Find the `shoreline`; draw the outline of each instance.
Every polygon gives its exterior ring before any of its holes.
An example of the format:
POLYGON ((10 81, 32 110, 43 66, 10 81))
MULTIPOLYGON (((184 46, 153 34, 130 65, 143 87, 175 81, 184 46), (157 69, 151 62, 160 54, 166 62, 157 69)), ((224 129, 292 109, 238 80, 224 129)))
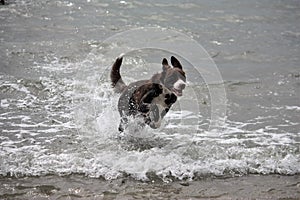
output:
POLYGON ((82 175, 72 175, 60 177, 61 176, 52 175, 37 177, 28 177, 16 178, 0 177, 0 183, 2 187, 0 190, 0 199, 30 199, 34 198, 41 199, 64 199, 68 198, 85 199, 300 199, 300 174, 288 176, 276 175, 252 175, 229 178, 210 178, 194 181, 176 181, 168 183, 160 182, 143 182, 134 180, 130 178, 125 178, 113 180, 104 180, 100 178, 89 178, 82 175))

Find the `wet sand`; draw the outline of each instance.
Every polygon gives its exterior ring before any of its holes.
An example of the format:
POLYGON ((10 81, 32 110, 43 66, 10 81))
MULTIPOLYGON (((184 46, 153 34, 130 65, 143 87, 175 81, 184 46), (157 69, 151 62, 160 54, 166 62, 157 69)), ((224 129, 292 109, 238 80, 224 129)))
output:
POLYGON ((169 183, 157 182, 146 183, 129 179, 120 179, 109 181, 93 178, 88 178, 81 175, 72 175, 63 177, 53 176, 36 177, 12 178, 1 178, 0 181, 1 188, 0 193, 0 199, 300 199, 300 175, 289 176, 271 175, 265 176, 253 175, 240 177, 221 179, 206 179, 195 181, 177 181, 169 183))

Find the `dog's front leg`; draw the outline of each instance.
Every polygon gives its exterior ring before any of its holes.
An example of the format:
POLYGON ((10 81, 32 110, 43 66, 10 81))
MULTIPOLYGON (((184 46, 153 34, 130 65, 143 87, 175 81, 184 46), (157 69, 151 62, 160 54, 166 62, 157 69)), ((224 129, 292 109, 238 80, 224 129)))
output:
POLYGON ((146 94, 144 94, 140 101, 139 106, 139 111, 142 113, 148 113, 150 111, 150 107, 153 100, 153 99, 161 94, 163 90, 162 91, 162 86, 160 84, 152 83, 150 88, 149 89, 149 85, 144 85, 147 87, 148 91, 146 94))
POLYGON ((143 96, 140 101, 138 108, 139 111, 142 116, 143 116, 145 124, 146 124, 150 125, 151 121, 150 112, 152 112, 151 108, 154 98, 158 97, 162 92, 163 90, 161 85, 159 84, 153 83, 150 85, 145 85, 145 89, 149 90, 143 96))

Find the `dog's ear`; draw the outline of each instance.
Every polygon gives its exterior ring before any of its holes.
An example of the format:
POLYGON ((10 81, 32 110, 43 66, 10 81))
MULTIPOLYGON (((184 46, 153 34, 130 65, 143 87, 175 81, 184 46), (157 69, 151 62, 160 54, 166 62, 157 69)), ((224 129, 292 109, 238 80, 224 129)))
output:
POLYGON ((162 61, 163 71, 165 71, 170 68, 170 67, 166 58, 165 57, 162 61))
POLYGON ((182 69, 182 66, 180 62, 173 56, 171 56, 171 62, 173 66, 173 67, 177 68, 182 69))

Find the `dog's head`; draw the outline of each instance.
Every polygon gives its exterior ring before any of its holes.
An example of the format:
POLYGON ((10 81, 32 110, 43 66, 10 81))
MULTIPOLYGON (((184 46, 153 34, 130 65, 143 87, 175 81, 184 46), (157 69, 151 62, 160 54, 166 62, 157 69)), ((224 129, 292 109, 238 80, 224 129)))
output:
POLYGON ((169 65, 167 60, 165 57, 162 61, 163 71, 161 74, 161 76, 160 80, 163 85, 171 91, 177 96, 182 96, 184 90, 186 85, 186 77, 181 64, 173 55, 171 58, 171 62, 172 66, 169 65))

